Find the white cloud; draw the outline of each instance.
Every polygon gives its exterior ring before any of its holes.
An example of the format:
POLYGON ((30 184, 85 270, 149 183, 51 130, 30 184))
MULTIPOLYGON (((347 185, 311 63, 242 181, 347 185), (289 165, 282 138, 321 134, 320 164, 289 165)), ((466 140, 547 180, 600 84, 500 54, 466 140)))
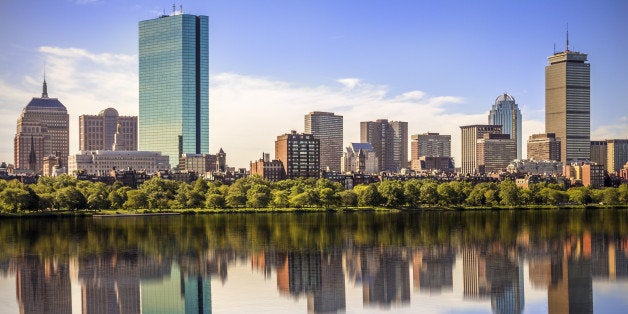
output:
POLYGON ((628 117, 622 115, 619 119, 618 124, 611 124, 597 127, 591 131, 591 140, 617 139, 624 139, 628 138, 628 117))

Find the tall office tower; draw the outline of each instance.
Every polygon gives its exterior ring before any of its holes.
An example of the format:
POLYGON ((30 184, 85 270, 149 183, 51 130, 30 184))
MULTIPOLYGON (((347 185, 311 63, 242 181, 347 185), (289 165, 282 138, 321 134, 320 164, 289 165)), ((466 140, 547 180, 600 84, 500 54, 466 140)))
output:
POLYGON ((618 172, 628 161, 628 139, 611 139, 607 141, 607 163, 606 170, 609 172, 618 172))
POLYGON ((343 146, 343 116, 339 116, 329 112, 324 112, 314 111, 305 115, 305 127, 304 133, 311 134, 316 138, 320 140, 320 164, 321 170, 339 172, 341 167, 341 158, 343 146))
POLYGON ((360 126, 361 142, 366 143, 371 143, 378 159, 378 165, 379 171, 388 171, 397 172, 403 168, 407 168, 408 156, 408 123, 399 121, 389 121, 386 119, 380 119, 373 121, 361 122, 360 126))
POLYGON ((283 164, 284 170, 287 179, 306 178, 319 178, 320 162, 320 140, 315 138, 310 134, 301 134, 294 131, 276 137, 275 145, 275 159, 280 160, 283 164))
POLYGON ((112 150, 117 131, 120 130, 120 135, 117 142, 119 146, 115 150, 137 150, 137 116, 120 116, 115 108, 108 108, 103 110, 97 115, 83 115, 79 116, 79 150, 112 150), (124 145, 119 144, 124 143, 124 145))
POLYGON ((146 151, 158 151, 169 156, 171 165, 177 165, 180 154, 187 153, 208 153, 209 147, 208 120, 209 116, 208 83, 208 17, 185 14, 176 14, 169 16, 165 15, 158 18, 139 22, 139 149, 146 151))
POLYGON ((591 156, 590 158, 591 162, 598 164, 598 165, 602 165, 606 166, 607 164, 607 143, 606 139, 601 141, 591 141, 590 144, 591 156))
POLYGON ((578 160, 590 160, 590 65, 587 61, 587 54, 577 52, 569 50, 568 33, 566 51, 556 53, 549 57, 549 65, 545 67, 545 97, 546 101, 545 114, 545 132, 554 133, 561 141, 561 161, 565 165, 578 160))
POLYGON ((438 133, 428 133, 412 135, 411 138, 411 160, 417 160, 420 156, 439 157, 451 157, 451 135, 441 135, 438 133))
POLYGON ((516 140, 516 159, 522 159, 522 120, 521 113, 514 99, 511 95, 504 93, 496 98, 488 117, 488 124, 493 125, 502 125, 502 134, 509 134, 511 139, 516 140))
POLYGON ((477 164, 476 156, 477 140, 483 138, 484 134, 502 134, 502 125, 470 125, 468 126, 461 126, 462 137, 461 138, 461 168, 462 174, 473 174, 476 172, 477 164))
POLYGON ((544 133, 540 134, 534 134, 530 136, 527 145, 527 159, 542 160, 549 160, 560 161, 561 151, 560 139, 557 139, 554 133, 544 133))
POLYGON ((508 134, 495 134, 485 133, 482 138, 477 140, 476 145, 476 150, 477 158, 476 162, 479 173, 483 173, 496 172, 501 170, 505 170, 508 165, 516 158, 516 143, 515 139, 511 139, 508 134))
POLYGON ((34 97, 23 110, 17 121, 17 128, 14 140, 14 151, 15 167, 18 169, 27 170, 37 173, 41 173, 43 169, 43 158, 53 155, 60 158, 59 163, 60 168, 67 167, 67 160, 69 153, 69 116, 65 106, 56 98, 49 98, 47 91, 47 84, 44 78, 42 97, 38 98, 34 97))

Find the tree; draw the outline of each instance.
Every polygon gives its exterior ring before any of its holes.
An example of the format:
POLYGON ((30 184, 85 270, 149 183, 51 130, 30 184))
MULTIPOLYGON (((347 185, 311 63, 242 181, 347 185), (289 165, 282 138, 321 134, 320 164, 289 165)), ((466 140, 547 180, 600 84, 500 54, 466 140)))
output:
POLYGON ((205 207, 207 208, 211 208, 215 209, 220 208, 224 208, 225 204, 225 199, 223 195, 221 194, 211 193, 206 196, 205 207))
POLYGON ((289 199, 289 195, 288 191, 282 190, 274 190, 271 192, 272 198, 271 205, 275 208, 284 208, 289 206, 290 204, 289 199))
POLYGON ((415 179, 405 181, 404 186, 404 198, 409 206, 413 208, 420 208, 420 191, 421 185, 420 181, 415 179))
POLYGON ((602 200, 603 204, 608 205, 614 205, 619 203, 619 194, 616 188, 608 187, 603 190, 603 195, 602 200))
POLYGON ((402 205, 405 203, 404 196, 404 188, 403 184, 399 181, 395 180, 387 180, 382 182, 378 186, 378 191, 382 198, 386 207, 394 207, 402 205))
POLYGON ((571 188, 567 190, 567 192, 570 201, 576 203, 584 205, 589 203, 592 201, 591 194, 589 189, 585 187, 580 187, 576 188, 571 188))
POLYGON ((520 192, 514 181, 510 180, 503 180, 499 185, 499 196, 501 204, 507 206, 515 206, 520 205, 520 192))
POLYGON ((335 192, 333 188, 327 187, 326 188, 320 189, 319 192, 319 202, 326 208, 337 205, 340 203, 340 199, 339 195, 335 192))
POLYGON ((628 184, 622 184, 617 188, 618 192, 619 202, 623 204, 628 204, 628 184))
POLYGON ((243 193, 240 189, 240 188, 232 185, 229 189, 225 199, 228 206, 236 208, 241 207, 246 205, 246 201, 247 199, 246 194, 243 193))
POLYGON ((119 209, 123 208, 123 204, 127 201, 127 193, 130 189, 129 187, 123 186, 118 189, 112 190, 110 191, 108 196, 107 198, 110 203, 110 208, 115 209, 119 209))
POLYGON ((138 210, 136 209, 148 208, 148 197, 145 191, 139 190, 128 190, 126 194, 126 200, 123 205, 124 208, 129 209, 138 210))
POLYGON ((87 208, 87 201, 84 195, 72 184, 57 191, 56 196, 56 202, 60 209, 72 210, 83 209, 87 208))
POLYGON ((449 183, 442 183, 438 185, 437 189, 438 199, 439 204, 444 206, 454 204, 456 204, 458 197, 456 192, 451 186, 449 183))
POLYGON ((352 190, 346 190, 339 193, 341 201, 341 204, 346 207, 355 206, 358 204, 358 195, 352 190))
POLYGON ((0 194, 0 203, 4 209, 14 213, 23 210, 28 209, 28 207, 31 202, 30 198, 30 194, 26 191, 22 189, 16 188, 5 188, 0 194))
POLYGON ((420 198, 422 203, 432 205, 436 205, 438 202, 438 193, 437 189, 438 187, 437 183, 433 182, 429 181, 431 182, 426 182, 422 185, 420 190, 421 198, 420 198))
POLYGON ((499 194, 497 190, 491 189, 487 189, 484 193, 484 197, 486 205, 491 206, 495 206, 499 204, 499 194))
POLYGON ((269 187, 263 184, 257 183, 252 184, 247 193, 247 200, 246 202, 248 206, 255 208, 263 208, 267 207, 270 201, 270 191, 269 187))
POLYGON ((380 204, 381 196, 378 191, 374 184, 368 185, 360 185, 354 188, 354 192, 355 191, 358 197, 358 206, 377 206, 380 204))

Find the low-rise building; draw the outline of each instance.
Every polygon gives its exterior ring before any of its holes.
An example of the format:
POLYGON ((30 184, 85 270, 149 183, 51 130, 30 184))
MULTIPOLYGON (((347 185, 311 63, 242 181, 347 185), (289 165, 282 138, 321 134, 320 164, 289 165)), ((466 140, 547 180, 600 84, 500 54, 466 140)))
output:
POLYGON ((421 156, 417 159, 411 160, 411 165, 410 169, 417 172, 426 171, 435 171, 454 172, 454 162, 452 157, 447 157, 425 156, 421 156))
POLYGON ((250 176, 257 175, 266 180, 273 181, 280 181, 285 179, 286 177, 283 164, 280 160, 270 160, 269 154, 263 154, 263 158, 259 159, 260 160, 250 162, 250 176))
POLYGON ((179 164, 177 168, 179 171, 186 172, 194 172, 200 175, 204 176, 207 172, 211 172, 218 171, 218 160, 216 155, 208 154, 182 154, 179 159, 179 164))
POLYGON ((604 166, 591 163, 579 162, 563 166, 563 174, 566 179, 570 180, 571 184, 574 185, 582 184, 584 186, 590 186, 598 188, 604 186, 604 177, 605 173, 604 166))
POLYGON ((369 143, 350 143, 350 146, 346 147, 341 160, 341 166, 342 172, 364 173, 369 174, 374 174, 379 172, 378 163, 378 159, 372 145, 369 143))
POLYGON ((561 161, 549 160, 527 160, 515 160, 510 163, 507 168, 507 171, 511 173, 516 173, 534 175, 561 175, 563 169, 561 161))
POLYGON ((87 174, 91 174, 102 175, 108 173, 113 169, 137 169, 146 171, 149 174, 153 174, 160 170, 166 170, 170 169, 169 158, 158 152, 142 151, 103 151, 97 150, 95 151, 81 151, 80 153, 69 156, 68 167, 68 172, 73 173, 79 171, 83 171, 87 174))

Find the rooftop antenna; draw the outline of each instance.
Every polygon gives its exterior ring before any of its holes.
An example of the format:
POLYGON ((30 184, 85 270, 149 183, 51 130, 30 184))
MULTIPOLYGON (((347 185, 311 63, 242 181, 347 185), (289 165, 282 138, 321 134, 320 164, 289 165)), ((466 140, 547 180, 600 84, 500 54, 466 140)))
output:
POLYGON ((568 28, 568 24, 567 22, 566 38, 566 51, 569 51, 569 43, 568 28))
POLYGON ((180 14, 183 14, 182 5, 181 3, 180 6, 180 14))
POLYGON ((172 10, 174 16, 176 12, 175 9, 175 3, 172 4, 172 10))
POLYGON ((553 53, 556 54, 556 43, 554 43, 554 46, 553 53))

